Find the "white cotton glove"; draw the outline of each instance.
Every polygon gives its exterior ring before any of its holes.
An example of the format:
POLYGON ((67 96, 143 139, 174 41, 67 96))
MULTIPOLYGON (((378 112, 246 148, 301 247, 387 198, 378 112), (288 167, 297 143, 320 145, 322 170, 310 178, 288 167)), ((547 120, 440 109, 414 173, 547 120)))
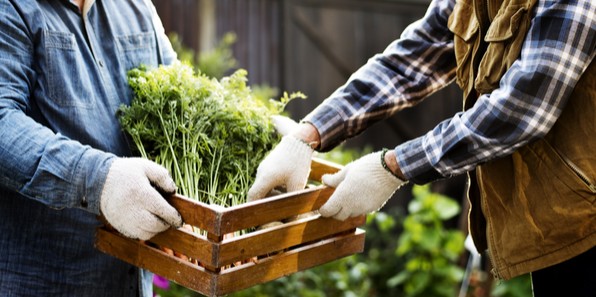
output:
POLYGON ((394 192, 407 182, 400 179, 383 167, 381 159, 382 157, 382 152, 376 152, 367 155, 355 161, 350 163, 337 173, 323 175, 322 180, 324 184, 336 188, 334 192, 325 204, 319 209, 319 213, 325 217, 332 217, 339 220, 344 220, 348 218, 365 214, 378 210, 391 198, 394 192))
POLYGON ((159 191, 166 193, 175 193, 176 185, 165 168, 151 161, 140 158, 117 158, 112 164, 107 175, 100 199, 100 209, 108 223, 125 236, 136 239, 147 240, 157 234, 171 227, 181 227, 183 222, 180 215, 162 196, 159 191))
POLYGON ((289 134, 297 128, 299 124, 297 122, 290 118, 285 116, 277 115, 273 115, 272 117, 271 115, 271 120, 275 128, 276 132, 283 136, 289 135, 289 134))
POLYGON ((314 150, 306 143, 293 136, 288 135, 283 137, 279 144, 267 155, 257 168, 256 179, 254 183, 248 191, 247 200, 252 201, 266 197, 269 192, 277 187, 285 187, 287 192, 297 191, 305 188, 310 171, 312 157, 314 150))

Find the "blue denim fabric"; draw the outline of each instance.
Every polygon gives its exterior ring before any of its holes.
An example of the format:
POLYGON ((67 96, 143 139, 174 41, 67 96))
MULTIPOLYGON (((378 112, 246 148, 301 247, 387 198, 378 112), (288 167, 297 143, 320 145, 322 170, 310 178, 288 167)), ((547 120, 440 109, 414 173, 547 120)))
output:
POLYGON ((97 0, 85 17, 68 1, 0 0, 0 296, 150 296, 150 275, 93 248, 95 229, 98 225, 99 199, 107 171, 115 156, 130 156, 129 144, 118 123, 116 112, 120 105, 130 103, 131 93, 126 80, 126 71, 141 64, 153 66, 170 63, 176 58, 150 0, 97 0))

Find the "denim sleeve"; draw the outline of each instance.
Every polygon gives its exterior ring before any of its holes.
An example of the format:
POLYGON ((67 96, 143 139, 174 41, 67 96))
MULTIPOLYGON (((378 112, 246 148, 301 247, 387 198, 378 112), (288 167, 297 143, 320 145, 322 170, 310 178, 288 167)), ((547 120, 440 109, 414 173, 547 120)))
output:
POLYGON ((110 164, 115 156, 92 148, 53 132, 26 114, 30 109, 30 99, 32 95, 32 88, 35 83, 34 53, 31 33, 21 15, 8 1, 1 1, 0 6, 0 57, 0 118, 0 186, 41 202, 53 208, 84 208, 93 213, 99 213, 99 196, 110 164))
POLYGON ((169 39, 165 32, 165 30, 154 5, 151 1, 147 0, 145 1, 150 8, 153 25, 158 38, 157 42, 158 42, 162 57, 161 63, 167 65, 171 64, 177 60, 177 54, 173 48, 169 39))

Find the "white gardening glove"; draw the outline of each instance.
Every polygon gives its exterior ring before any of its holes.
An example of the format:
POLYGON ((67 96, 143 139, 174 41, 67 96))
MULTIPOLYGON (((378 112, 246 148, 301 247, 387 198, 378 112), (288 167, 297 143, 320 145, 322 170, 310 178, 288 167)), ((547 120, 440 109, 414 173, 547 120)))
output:
POLYGON ((289 135, 292 131, 296 130, 299 124, 297 122, 290 118, 285 116, 277 115, 273 115, 272 117, 271 115, 271 120, 274 126, 277 133, 283 136, 289 135))
POLYGON ((277 187, 285 187, 287 192, 297 191, 305 188, 310 171, 312 156, 314 152, 311 146, 293 136, 288 135, 283 137, 279 144, 267 155, 257 168, 256 179, 254 183, 248 191, 247 200, 252 201, 266 197, 269 192, 277 187))
POLYGON ((350 163, 337 173, 323 175, 322 180, 324 184, 336 188, 334 192, 325 204, 319 209, 319 213, 325 217, 332 217, 339 220, 344 220, 348 218, 365 214, 378 210, 391 198, 394 192, 408 182, 399 179, 382 166, 382 152, 376 152, 364 156, 356 161, 350 163))
POLYGON ((107 175, 100 199, 100 209, 108 223, 125 236, 136 239, 147 240, 157 234, 171 227, 181 227, 183 222, 180 215, 162 196, 156 188, 165 193, 175 193, 176 185, 165 168, 151 161, 140 158, 117 158, 112 164, 107 175))

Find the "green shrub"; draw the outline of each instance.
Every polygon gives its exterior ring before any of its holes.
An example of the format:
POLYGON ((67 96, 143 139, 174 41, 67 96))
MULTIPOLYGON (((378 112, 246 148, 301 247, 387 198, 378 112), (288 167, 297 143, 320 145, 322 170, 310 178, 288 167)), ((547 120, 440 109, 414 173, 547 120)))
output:
POLYGON ((402 257, 406 260, 405 269, 389 280, 388 286, 402 286, 406 296, 432 296, 437 297, 442 296, 449 297, 453 296, 464 275, 463 269, 456 264, 464 248, 464 234, 458 230, 445 230, 443 222, 459 214, 460 208, 457 202, 445 196, 430 191, 430 186, 413 186, 413 199, 408 206, 409 213, 404 222, 404 229, 398 240, 398 246, 395 256, 402 257))

